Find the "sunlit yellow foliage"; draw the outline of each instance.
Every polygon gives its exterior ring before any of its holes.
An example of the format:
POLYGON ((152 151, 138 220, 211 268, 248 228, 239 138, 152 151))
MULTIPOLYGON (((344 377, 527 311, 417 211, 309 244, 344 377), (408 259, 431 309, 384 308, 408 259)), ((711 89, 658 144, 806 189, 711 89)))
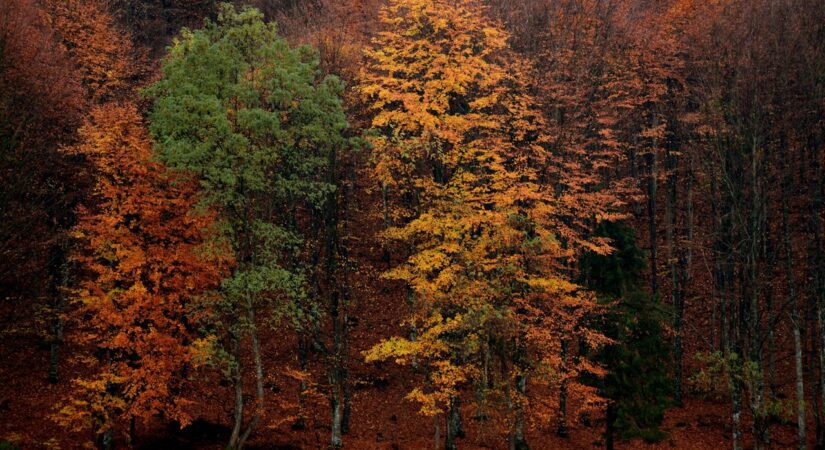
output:
MULTIPOLYGON (((520 63, 506 50, 507 34, 477 3, 436 0, 392 0, 380 15, 385 29, 376 38, 361 79, 360 91, 372 113, 374 180, 393 192, 394 223, 383 236, 412 250, 405 262, 386 272, 384 277, 406 283, 413 295, 408 323, 418 330, 414 338, 396 337, 382 342, 366 353, 368 361, 391 359, 399 363, 427 368, 427 378, 406 397, 421 403, 423 415, 443 413, 452 398, 473 383, 487 390, 481 381, 492 376, 486 364, 496 344, 499 362, 509 373, 497 385, 510 392, 532 369, 553 370, 573 380, 579 369, 598 374, 600 370, 592 364, 566 360, 559 356, 562 339, 582 338, 595 347, 605 340, 582 323, 584 318, 595 312, 593 299, 572 282, 567 267, 573 254, 584 249, 610 251, 606 243, 589 241, 565 224, 567 175, 550 170, 549 140, 541 133, 543 120, 533 107, 522 80, 520 63)), ((518 397, 509 407, 515 415, 527 403, 518 397)))

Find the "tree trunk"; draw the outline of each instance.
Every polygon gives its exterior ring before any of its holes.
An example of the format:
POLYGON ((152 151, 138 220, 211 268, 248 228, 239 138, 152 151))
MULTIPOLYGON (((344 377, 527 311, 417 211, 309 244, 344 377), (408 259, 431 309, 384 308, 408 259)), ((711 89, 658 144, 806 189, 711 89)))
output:
MULTIPOLYGON (((825 309, 823 305, 825 293, 825 281, 823 274, 824 268, 822 254, 822 240, 821 217, 825 203, 823 196, 823 170, 819 162, 821 158, 819 140, 815 139, 812 146, 813 176, 812 190, 813 194, 813 203, 811 209, 811 226, 814 239, 812 244, 814 273, 814 303, 817 319, 817 354, 819 366, 819 401, 822 413, 820 417, 825 416, 825 309)), ((825 430, 820 426, 817 433, 817 448, 825 448, 825 430)))
POLYGON ((66 288, 68 287, 70 272, 69 263, 66 257, 66 249, 60 244, 56 249, 54 257, 56 266, 58 270, 54 271, 52 283, 53 287, 54 302, 52 310, 52 325, 51 329, 52 335, 50 341, 50 351, 48 377, 49 382, 55 384, 59 382, 59 349, 62 344, 64 335, 64 326, 63 313, 67 302, 66 295, 66 288))
MULTIPOLYGON (((386 182, 382 182, 382 202, 384 225, 384 229, 387 230, 391 224, 388 201, 388 191, 389 189, 386 182)), ((386 244, 383 244, 382 247, 382 258, 386 266, 389 267, 390 263, 390 253, 388 248, 386 244)))
POLYGON ((725 280, 724 268, 722 262, 722 256, 724 253, 724 239, 723 222, 721 214, 722 207, 722 199, 719 194, 717 173, 712 173, 710 182, 711 186, 711 209, 713 220, 713 224, 714 246, 713 250, 714 274, 714 294, 717 299, 716 303, 719 305, 719 321, 714 323, 714 327, 719 326, 718 352, 719 351, 727 356, 729 347, 727 324, 727 306, 725 280))
POLYGON ((98 446, 100 450, 112 450, 114 447, 114 433, 112 428, 108 428, 107 430, 102 433, 98 436, 98 446))
MULTIPOLYGON (((559 409, 557 419, 556 435, 565 438, 569 437, 569 432, 567 424, 567 381, 563 378, 559 388, 559 409)), ((564 339, 561 344, 561 357, 562 363, 564 366, 566 360, 568 347, 568 342, 564 339)), ((567 374, 562 373, 562 376, 564 377, 567 374)))
MULTIPOLYGON (((825 308, 823 308, 823 295, 822 276, 821 257, 818 255, 819 262, 818 263, 817 277, 818 281, 817 286, 818 293, 815 305, 817 314, 818 330, 818 356, 820 369, 819 373, 820 401, 821 408, 825 411, 825 308)), ((822 447, 825 442, 825 436, 822 436, 822 432, 817 434, 817 446, 822 447)), ((821 247, 817 246, 817 252, 819 252, 821 247)))
POLYGON ((330 398, 331 411, 332 415, 331 428, 331 437, 330 444, 332 448, 340 448, 343 446, 342 435, 342 425, 341 427, 343 412, 343 407, 340 392, 337 392, 338 383, 336 379, 331 381, 333 391, 335 391, 330 398))
POLYGON ((461 398, 457 396, 451 399, 450 406, 448 428, 449 426, 449 432, 455 437, 462 438, 466 436, 463 428, 463 424, 461 414, 461 398))
POLYGON ((750 348, 749 354, 750 364, 754 369, 755 374, 750 387, 752 400, 752 429, 755 449, 760 450, 764 447, 767 440, 767 427, 764 388, 764 374, 762 370, 762 332, 760 312, 760 297, 759 258, 763 235, 761 227, 762 223, 762 208, 761 185, 759 181, 760 165, 760 151, 757 138, 754 138, 751 149, 750 174, 751 193, 750 232, 750 244, 747 259, 749 282, 748 291, 750 292, 749 321, 750 348))
MULTIPOLYGON (((415 292, 412 287, 408 286, 406 287, 407 293, 407 304, 409 313, 411 314, 414 312, 415 304, 415 292)), ((417 341, 417 328, 415 320, 411 320, 409 327, 409 339, 412 343, 417 341)), ((413 357, 411 363, 411 367, 416 370, 417 370, 419 366, 416 357, 413 357)))
POLYGON ((786 275, 791 306, 791 318, 794 342, 794 354, 796 381, 796 403, 798 446, 799 450, 806 449, 805 397, 801 334, 799 309, 793 269, 793 255, 790 235, 789 216, 787 195, 787 189, 783 189, 783 237, 786 261, 786 275))
POLYGON ((674 338, 673 346, 674 368, 674 395, 677 405, 682 405, 682 339, 681 276, 677 270, 675 248, 676 202, 677 186, 676 165, 676 157, 669 149, 666 156, 667 188, 667 198, 665 211, 666 233, 666 246, 668 270, 671 281, 670 290, 671 302, 674 312, 673 322, 674 338))
POLYGON ((741 450, 741 382, 732 379, 731 384, 732 384, 731 389, 732 393, 731 397, 732 403, 732 438, 733 442, 732 446, 733 450, 741 450))
MULTIPOLYGON (((346 362, 348 351, 347 324, 348 320, 347 309, 349 299, 347 286, 342 286, 338 274, 338 256, 344 250, 340 247, 338 226, 340 213, 339 206, 339 191, 330 193, 325 209, 325 226, 326 264, 325 271, 329 293, 330 314, 333 332, 333 347, 332 352, 327 359, 330 388, 331 428, 330 445, 335 449, 343 446, 342 435, 347 432, 349 426, 350 406, 346 362)), ((338 167, 337 153, 333 150, 329 155, 329 167, 328 180, 330 184, 338 185, 337 167, 338 167)), ((382 186, 385 228, 389 227, 389 217, 386 182, 382 186)), ((385 261, 389 265, 389 255, 385 247, 385 261)), ((346 257, 346 253, 340 256, 346 257)))
POLYGON ((446 421, 445 450, 457 450, 456 439, 461 428, 460 411, 460 400, 456 397, 452 397, 450 401, 449 409, 447 414, 446 421))
POLYGON ((440 428, 440 424, 441 418, 439 414, 433 415, 434 421, 434 446, 435 450, 439 450, 441 447, 440 428))
MULTIPOLYGON (((650 276, 651 288, 654 297, 658 297, 659 293, 658 276, 658 265, 657 256, 658 252, 657 241, 656 211, 657 209, 657 186, 658 164, 658 154, 655 141, 648 155, 648 163, 649 167, 647 197, 648 195, 648 228, 650 243, 650 268, 651 272, 650 276)), ((655 128, 658 123, 654 113, 654 120, 653 124, 655 128)))
POLYGON ((129 422, 128 444, 127 447, 130 448, 134 448, 136 444, 137 440, 136 421, 136 417, 131 415, 129 422))
POLYGON ((298 403, 298 416, 292 426, 295 430, 303 430, 306 426, 306 391, 308 386, 306 380, 303 376, 305 376, 308 366, 309 338, 301 334, 298 339, 298 345, 299 367, 303 377, 299 380, 298 403))
POLYGON ((250 301, 248 305, 248 319, 250 323, 250 334, 252 343, 253 357, 255 366, 256 394, 256 403, 254 412, 246 428, 240 437, 238 444, 238 449, 242 449, 246 441, 260 420, 264 405, 263 371, 260 347, 255 320, 254 311, 250 301))
POLYGON ((333 353, 331 357, 329 372, 331 417, 332 418, 331 429, 331 436, 330 445, 334 448, 339 448, 343 446, 342 436, 343 430, 344 404, 344 390, 345 378, 343 363, 345 356, 343 349, 344 322, 345 318, 340 304, 338 292, 333 292, 331 300, 332 306, 333 334, 334 344, 333 353))
POLYGON ((615 446, 614 440, 615 428, 615 422, 617 418, 617 413, 615 403, 610 402, 607 407, 606 413, 605 428, 605 450, 614 450, 615 446))
POLYGON ((241 431, 243 424, 243 411, 244 407, 241 360, 240 330, 233 330, 231 338, 232 342, 232 353, 234 360, 231 367, 232 376, 234 387, 235 401, 233 427, 227 447, 230 450, 240 450, 239 442, 241 431))
POLYGON ((516 401, 514 422, 511 434, 511 450, 530 450, 524 433, 525 411, 524 405, 526 399, 527 377, 523 372, 516 377, 516 391, 517 397, 516 401))
POLYGON ((484 344, 482 368, 480 378, 476 383, 476 411, 475 420, 487 420, 488 418, 485 411, 486 405, 486 395, 487 391, 490 387, 490 380, 489 376, 491 359, 492 359, 490 344, 489 339, 487 339, 484 344))

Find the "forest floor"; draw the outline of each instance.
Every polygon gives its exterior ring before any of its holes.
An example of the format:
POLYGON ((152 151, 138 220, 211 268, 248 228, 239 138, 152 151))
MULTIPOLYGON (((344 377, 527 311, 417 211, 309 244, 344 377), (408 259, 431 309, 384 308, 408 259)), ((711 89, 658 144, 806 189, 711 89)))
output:
MULTIPOLYGON (((86 433, 66 431, 50 418, 62 403, 73 377, 83 371, 81 363, 69 361, 63 365, 64 378, 59 384, 50 384, 44 375, 48 360, 48 349, 38 347, 31 334, 20 332, 17 337, 4 336, 0 350, 3 363, 0 367, 0 439, 19 443, 22 449, 66 449, 83 448, 90 436, 86 433)), ((433 448, 433 420, 417 414, 417 405, 403 399, 414 380, 409 371, 389 363, 378 366, 353 359, 352 429, 345 437, 346 449, 408 449, 433 448)), ((295 365, 287 348, 276 351, 268 350, 269 368, 281 375, 270 378, 271 406, 249 444, 250 449, 296 449, 325 448, 329 433, 327 405, 322 395, 318 395, 307 406, 307 426, 302 430, 293 428, 295 404, 285 399, 297 397, 297 382, 291 381, 285 369, 295 365)), ((134 447, 147 450, 180 449, 222 449, 227 439, 231 398, 227 387, 219 387, 211 391, 192 393, 197 402, 193 411, 199 417, 186 429, 157 423, 138 427, 134 447)), ((618 443, 619 449, 719 449, 731 447, 729 403, 688 399, 683 407, 669 409, 662 428, 668 436, 657 444, 637 440, 618 443)), ((584 449, 603 448, 603 421, 594 419, 590 425, 571 420, 569 438, 556 437, 551 426, 534 426, 528 432, 528 439, 533 449, 584 449)), ((396 318, 374 298, 364 298, 354 312, 359 321, 352 334, 354 344, 388 335, 395 329, 396 318)), ((464 409, 466 437, 459 440, 459 449, 506 449, 505 434, 483 421, 474 420, 469 406, 464 409)), ((774 448, 792 448, 795 444, 795 427, 776 424, 770 429, 774 448)), ((748 426, 745 422, 744 428, 746 440, 748 426)))
MULTIPOLYGON (((343 437, 347 449, 421 449, 434 447, 434 420, 418 414, 418 405, 404 398, 421 376, 391 362, 366 364, 361 353, 384 338, 398 334, 406 305, 403 289, 380 280, 380 274, 386 267, 381 257, 382 251, 374 234, 380 221, 374 209, 367 205, 354 205, 355 217, 351 227, 355 234, 352 259, 360 263, 349 282, 353 290, 349 321, 350 329, 350 377, 352 388, 352 419, 350 432, 343 437)), ((71 323, 67 330, 67 343, 62 347, 61 381, 51 385, 46 378, 49 352, 37 330, 44 327, 30 313, 24 302, 3 302, 5 309, 0 311, 3 324, 19 324, 17 328, 3 327, 0 343, 0 441, 18 442, 22 449, 76 449, 90 445, 88 432, 65 430, 52 419, 71 391, 73 379, 89 371, 90 352, 73 342, 71 323)), ((290 330, 267 328, 261 335, 266 369, 267 405, 262 420, 249 442, 249 449, 299 449, 326 448, 329 436, 329 405, 323 392, 324 370, 322 361, 314 360, 309 370, 316 385, 310 384, 304 409, 305 427, 294 427, 298 413, 297 342, 290 330)), ((189 408, 195 421, 184 429, 160 422, 137 425, 133 448, 148 450, 179 449, 222 449, 228 439, 232 402, 229 386, 214 373, 190 385, 201 389, 183 394, 194 402, 189 408)), ((668 434, 661 442, 651 443, 636 440, 618 443, 619 449, 718 449, 731 448, 730 403, 688 398, 683 407, 668 410, 662 429, 668 434)), ((582 449, 603 448, 604 421, 600 416, 579 421, 580 415, 570 412, 570 437, 558 437, 551 419, 543 423, 528 424, 527 437, 533 449, 582 449)), ((466 436, 457 442, 461 449, 507 449, 506 432, 490 421, 476 420, 471 400, 466 399, 463 414, 466 436)), ((795 426, 776 424, 770 428, 774 448, 792 448, 795 443, 795 426)), ((743 433, 747 449, 749 424, 743 422, 743 433)), ((125 436, 120 434, 119 447, 124 447, 125 436)))

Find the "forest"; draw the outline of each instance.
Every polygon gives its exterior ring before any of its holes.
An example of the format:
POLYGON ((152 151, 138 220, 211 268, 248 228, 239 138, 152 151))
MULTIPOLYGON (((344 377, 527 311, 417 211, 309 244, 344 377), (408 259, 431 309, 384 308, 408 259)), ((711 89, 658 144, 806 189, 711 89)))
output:
POLYGON ((825 0, 0 0, 0 450, 49 449, 539 449, 825 449, 825 0))

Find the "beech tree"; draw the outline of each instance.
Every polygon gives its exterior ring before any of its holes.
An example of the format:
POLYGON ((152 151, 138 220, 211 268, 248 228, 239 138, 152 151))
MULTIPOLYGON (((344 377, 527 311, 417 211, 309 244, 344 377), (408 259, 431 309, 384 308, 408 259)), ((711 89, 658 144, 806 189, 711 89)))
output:
POLYGON ((80 304, 78 312, 87 318, 79 325, 84 334, 79 339, 96 345, 101 351, 98 369, 93 376, 73 380, 77 387, 71 399, 58 415, 58 421, 72 428, 90 428, 98 435, 103 448, 112 448, 114 428, 120 423, 162 415, 184 426, 191 420, 186 406, 194 401, 180 397, 187 371, 192 369, 200 352, 194 303, 216 286, 227 260, 220 249, 209 251, 201 246, 205 239, 203 231, 209 228, 212 218, 210 213, 191 214, 197 197, 194 184, 182 177, 170 177, 161 166, 151 161, 152 149, 141 119, 133 105, 104 104, 94 109, 91 117, 79 131, 81 140, 70 152, 83 155, 93 163, 97 181, 92 200, 80 212, 79 225, 74 229, 75 238, 83 243, 75 257, 81 269, 77 300, 80 304))
MULTIPOLYGON (((216 22, 207 21, 201 31, 184 30, 174 44, 163 69, 163 77, 147 92, 156 99, 151 115, 151 129, 158 142, 157 155, 172 168, 197 174, 204 197, 203 204, 217 209, 224 234, 234 252, 235 266, 219 288, 220 300, 212 306, 217 313, 214 326, 228 337, 231 373, 235 389, 234 423, 228 447, 241 448, 264 413, 264 368, 256 316, 287 318, 298 324, 310 322, 314 299, 308 296, 307 271, 299 262, 304 236, 298 225, 302 211, 316 218, 336 187, 325 175, 336 152, 350 149, 351 143, 343 134, 348 127, 339 98, 343 84, 333 76, 321 77, 316 52, 308 47, 291 48, 277 33, 274 24, 264 23, 262 13, 250 7, 237 12, 230 4, 222 4, 216 22), (244 404, 242 344, 247 335, 251 342, 256 399, 249 421, 244 425, 244 404)), ((333 433, 332 445, 340 445, 340 436, 333 433)))
POLYGON ((130 34, 118 26, 116 19, 108 10, 105 2, 98 0, 45 0, 44 4, 49 16, 52 27, 64 43, 70 56, 78 68, 89 99, 97 103, 121 98, 133 93, 134 86, 146 72, 146 56, 144 51, 133 44, 130 34))
POLYGON ((602 372, 584 357, 566 358, 565 347, 582 342, 598 348, 605 340, 582 320, 595 310, 592 297, 574 284, 564 268, 568 257, 584 247, 606 252, 610 249, 601 239, 587 240, 570 226, 564 226, 562 200, 567 175, 552 168, 541 120, 519 82, 519 61, 505 59, 507 35, 477 4, 439 1, 398 0, 390 2, 380 15, 385 28, 376 40, 359 87, 372 111, 374 175, 385 196, 386 239, 402 242, 410 251, 405 261, 385 274, 386 278, 402 281, 410 288, 410 313, 404 322, 416 332, 409 337, 393 337, 367 352, 367 360, 393 359, 400 363, 425 367, 426 379, 407 396, 422 403, 422 414, 436 417, 436 437, 439 429, 437 416, 447 412, 446 446, 453 449, 461 428, 459 408, 463 388, 475 384, 481 399, 492 398, 511 421, 510 447, 527 448, 524 430, 528 376, 534 374, 536 382, 574 386, 594 397, 594 392, 576 381, 579 371, 602 372), (390 212, 387 197, 391 189, 403 200, 390 212))

